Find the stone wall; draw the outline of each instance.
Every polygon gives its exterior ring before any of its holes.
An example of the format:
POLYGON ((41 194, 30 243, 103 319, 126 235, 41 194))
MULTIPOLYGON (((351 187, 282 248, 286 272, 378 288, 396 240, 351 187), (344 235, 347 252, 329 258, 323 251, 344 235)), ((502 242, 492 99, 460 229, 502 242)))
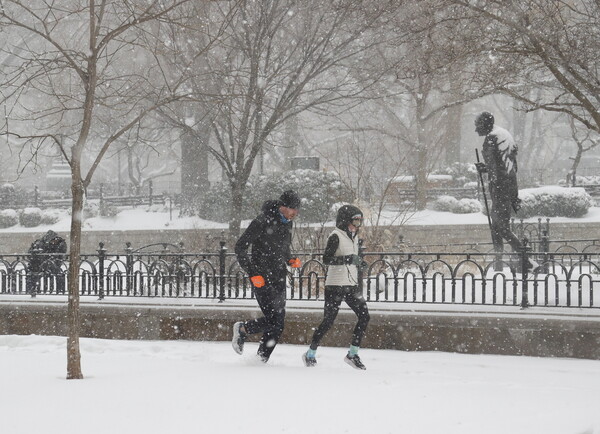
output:
MULTIPOLYGON (((472 312, 412 310, 405 306, 385 309, 370 303, 371 321, 362 346, 366 348, 390 349, 410 351, 437 351, 480 354, 496 354, 600 359, 600 314, 591 311, 585 313, 566 309, 543 312, 533 308, 523 311, 506 307, 502 312, 476 311, 472 312)), ((189 306, 168 306, 103 302, 82 304, 82 337, 111 339, 127 339, 229 341, 231 337, 231 326, 235 321, 260 315, 258 308, 231 302, 221 305, 189 306)), ((35 300, 7 301, 0 298, 0 334, 13 334, 66 335, 66 302, 44 302, 35 300)), ((282 343, 307 345, 312 335, 312 330, 322 319, 321 302, 310 308, 289 306, 282 343)), ((342 309, 334 326, 321 344, 328 346, 348 346, 356 318, 352 312, 342 309)))

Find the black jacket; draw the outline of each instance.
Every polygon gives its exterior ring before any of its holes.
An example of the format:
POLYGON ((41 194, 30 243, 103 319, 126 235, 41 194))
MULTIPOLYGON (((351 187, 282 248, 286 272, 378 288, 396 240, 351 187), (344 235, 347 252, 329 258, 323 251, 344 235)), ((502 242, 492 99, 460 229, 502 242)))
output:
POLYGON ((292 222, 283 223, 279 211, 280 201, 266 201, 262 207, 262 212, 251 223, 236 243, 235 250, 239 264, 250 277, 260 275, 264 277, 267 283, 284 280, 287 274, 287 266, 291 256, 290 250, 292 222), (250 254, 248 248, 252 246, 250 254))
POLYGON ((56 233, 50 230, 42 237, 32 243, 29 249, 30 256, 29 259, 29 266, 32 271, 40 270, 43 264, 50 265, 55 265, 60 264, 64 260, 67 247, 65 240, 56 233), (51 257, 39 255, 37 254, 55 254, 51 257))

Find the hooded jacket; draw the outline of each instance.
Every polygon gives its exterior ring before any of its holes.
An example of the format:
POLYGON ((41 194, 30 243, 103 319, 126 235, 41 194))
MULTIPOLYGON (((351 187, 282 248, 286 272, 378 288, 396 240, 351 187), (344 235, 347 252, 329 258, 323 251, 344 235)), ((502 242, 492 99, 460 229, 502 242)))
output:
POLYGON ((235 250, 238 262, 243 270, 251 277, 259 275, 264 277, 267 283, 272 283, 278 281, 284 281, 287 275, 287 265, 291 257, 290 249, 291 239, 292 221, 284 222, 278 208, 282 205, 278 199, 264 202, 261 212, 251 223, 236 243, 235 250), (251 245, 251 253, 249 251, 251 245))

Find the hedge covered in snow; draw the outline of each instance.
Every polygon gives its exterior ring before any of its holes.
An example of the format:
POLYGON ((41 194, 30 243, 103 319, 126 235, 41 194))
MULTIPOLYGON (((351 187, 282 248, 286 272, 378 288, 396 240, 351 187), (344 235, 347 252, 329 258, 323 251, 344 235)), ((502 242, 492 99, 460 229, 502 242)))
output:
POLYGON ((0 210, 0 228, 6 228, 11 227, 17 225, 19 221, 19 217, 17 211, 13 209, 0 210))
POLYGON ((451 196, 439 196, 432 204, 432 209, 439 211, 452 212, 450 213, 461 214, 476 213, 481 211, 481 205, 479 201, 475 199, 470 199, 466 198, 459 200, 451 196))
POLYGON ((535 188, 519 190, 519 196, 522 201, 522 208, 517 214, 518 217, 525 218, 537 216, 544 217, 581 217, 585 215, 593 204, 592 198, 583 188, 579 187, 570 188, 557 186, 547 186, 535 188))
MULTIPOLYGON (((516 216, 520 218, 538 217, 583 217, 593 205, 593 198, 581 187, 570 188, 557 186, 546 186, 537 188, 523 189, 519 191, 519 197, 522 201, 522 207, 516 216)), ((485 212, 485 205, 473 199, 465 199, 459 200, 450 196, 441 196, 431 204, 431 208, 437 211, 443 211, 458 214, 485 212)))

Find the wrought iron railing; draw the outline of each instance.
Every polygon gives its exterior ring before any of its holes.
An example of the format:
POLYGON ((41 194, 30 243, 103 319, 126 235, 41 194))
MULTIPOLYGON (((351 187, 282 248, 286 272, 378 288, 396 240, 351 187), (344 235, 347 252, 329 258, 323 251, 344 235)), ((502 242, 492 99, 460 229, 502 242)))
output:
MULTIPOLYGON (((600 251, 533 253, 524 248, 523 252, 498 255, 494 253, 464 252, 413 253, 409 252, 360 252, 367 265, 361 271, 359 281, 367 302, 517 306, 544 306, 594 308, 600 306, 600 251), (530 258, 538 262, 532 270, 527 268, 530 258)), ((240 268, 233 253, 228 252, 223 241, 217 252, 201 253, 189 253, 176 246, 161 244, 163 248, 152 251, 128 248, 124 252, 116 254, 108 252, 101 245, 96 253, 80 255, 79 288, 81 296, 92 296, 100 299, 116 297, 183 298, 210 299, 222 301, 230 299, 249 299, 254 297, 253 288, 244 272, 240 268)), ((67 257, 39 253, 32 262, 32 255, 0 255, 0 294, 15 294, 35 296, 40 294, 55 295, 65 293, 67 285, 67 257), (32 269, 31 263, 38 264, 32 269)), ((291 300, 323 300, 326 268, 321 261, 320 253, 300 254, 304 266, 290 272, 287 297, 291 300)))

